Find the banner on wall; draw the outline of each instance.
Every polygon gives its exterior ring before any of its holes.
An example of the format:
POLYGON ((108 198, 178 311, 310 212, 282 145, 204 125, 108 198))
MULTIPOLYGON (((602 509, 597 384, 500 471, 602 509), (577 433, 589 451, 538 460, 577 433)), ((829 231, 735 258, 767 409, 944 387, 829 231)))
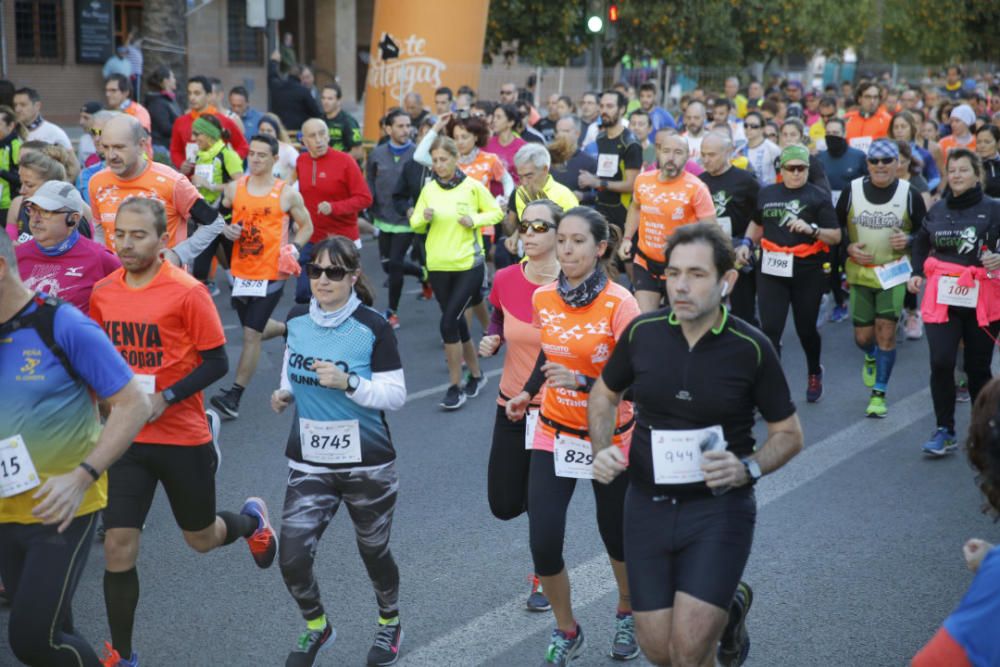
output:
POLYGON ((453 92, 463 85, 468 85, 477 91, 482 63, 489 0, 465 0, 457 3, 452 0, 425 0, 419 3, 408 0, 375 0, 372 47, 366 84, 364 130, 366 139, 377 140, 380 134, 379 121, 389 108, 401 106, 406 93, 415 92, 421 95, 425 107, 432 108, 434 92, 438 87, 449 86, 453 92))

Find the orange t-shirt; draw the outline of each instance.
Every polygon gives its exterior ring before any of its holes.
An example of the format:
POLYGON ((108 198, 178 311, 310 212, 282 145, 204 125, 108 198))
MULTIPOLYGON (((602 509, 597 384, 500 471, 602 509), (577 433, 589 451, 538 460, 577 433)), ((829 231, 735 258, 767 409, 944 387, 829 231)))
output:
MULTIPOLYGON (((659 181, 659 171, 651 171, 637 175, 634 187, 634 200, 639 207, 638 248, 649 259, 662 264, 665 260, 665 246, 668 239, 678 227, 696 222, 700 219, 714 217, 715 210, 710 191, 703 181, 686 171, 681 171, 681 176, 669 182, 659 181)), ((644 268, 649 268, 645 259, 637 253, 633 261, 644 268)))
MULTIPOLYGON (((155 390, 160 392, 176 383, 201 364, 200 352, 225 345, 223 326, 214 304, 205 286, 181 269, 163 261, 161 268, 151 282, 138 289, 125 284, 125 268, 120 268, 95 285, 90 299, 90 316, 102 326, 113 344, 136 374, 155 376, 155 390)), ((205 414, 203 396, 201 391, 168 407, 160 418, 144 426, 136 438, 135 442, 188 446, 201 445, 212 441, 205 414)))
POLYGON ((250 176, 242 176, 238 182, 234 199, 232 221, 244 227, 241 236, 234 243, 231 264, 233 277, 254 280, 280 280, 289 277, 279 272, 278 265, 281 248, 287 243, 288 229, 288 216, 281 208, 280 197, 285 184, 278 178, 269 192, 263 196, 252 196, 246 187, 250 176))
POLYGON ((151 119, 147 109, 137 102, 133 101, 122 111, 125 113, 133 116, 138 119, 143 128, 148 132, 151 132, 151 119))
POLYGON ((458 165, 464 174, 469 177, 479 181, 488 189, 490 189, 491 182, 501 183, 505 168, 499 157, 494 154, 480 150, 475 158, 472 162, 458 165))
POLYGON ((187 238, 187 221, 192 207, 201 197, 197 190, 186 177, 168 166, 154 162, 147 162, 147 168, 133 179, 123 180, 106 167, 91 178, 88 187, 94 222, 103 227, 106 246, 114 252, 114 223, 119 206, 129 197, 143 197, 157 200, 165 205, 169 238, 168 247, 173 247, 187 238))
POLYGON ((948 135, 940 140, 939 143, 942 153, 945 157, 953 150, 956 148, 965 148, 974 152, 976 148, 976 137, 973 135, 970 143, 965 145, 960 145, 954 135, 948 135))
MULTIPOLYGON (((610 279, 604 289, 590 304, 582 308, 570 308, 557 293, 557 282, 537 288, 533 297, 534 325, 541 329, 541 346, 547 361, 556 363, 592 378, 598 378, 611 355, 617 341, 634 318, 640 315, 639 306, 630 292, 610 279)), ((589 397, 586 393, 568 389, 546 387, 543 394, 541 412, 542 416, 564 426, 581 431, 588 430, 587 407, 589 397)), ((547 451, 553 451, 555 429, 539 420, 532 448, 547 451)), ((623 426, 633 419, 634 409, 631 402, 622 400, 617 411, 616 428, 623 426)), ((612 442, 628 455, 632 429, 614 436, 612 442)))

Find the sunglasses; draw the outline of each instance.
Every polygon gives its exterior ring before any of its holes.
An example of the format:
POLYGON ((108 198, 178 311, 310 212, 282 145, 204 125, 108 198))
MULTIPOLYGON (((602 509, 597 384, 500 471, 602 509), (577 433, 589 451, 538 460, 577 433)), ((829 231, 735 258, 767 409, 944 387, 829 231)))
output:
POLYGON ((763 126, 759 124, 752 124, 746 123, 745 126, 746 129, 761 129, 763 126))
POLYGON ((555 229, 556 225, 554 223, 542 220, 524 220, 519 223, 518 229, 521 234, 526 234, 530 230, 537 234, 541 234, 545 233, 550 229, 555 229))
POLYGON ((787 171, 794 173, 800 173, 804 172, 808 170, 808 165, 785 165, 781 167, 782 170, 787 171))
POLYGON ((314 263, 310 263, 305 266, 309 279, 316 280, 325 274, 328 280, 336 282, 342 281, 350 271, 342 267, 336 266, 322 267, 314 263))
POLYGON ((884 157, 882 158, 867 158, 867 163, 875 165, 889 165, 893 163, 897 158, 884 157))
POLYGON ((100 137, 102 133, 102 129, 100 128, 90 128, 89 133, 94 137, 100 137))

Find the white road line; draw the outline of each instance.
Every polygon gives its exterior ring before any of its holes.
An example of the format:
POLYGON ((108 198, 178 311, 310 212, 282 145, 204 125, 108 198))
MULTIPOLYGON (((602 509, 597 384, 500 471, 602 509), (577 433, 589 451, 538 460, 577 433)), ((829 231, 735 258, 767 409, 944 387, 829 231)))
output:
MULTIPOLYGON (((421 399, 430 396, 438 395, 445 391, 450 387, 450 383, 444 383, 437 386, 428 388, 408 394, 406 401, 407 403, 421 399)), ((489 378, 497 376, 501 374, 503 369, 501 368, 485 372, 484 376, 489 378)))
MULTIPOLYGON (((785 468, 766 479, 757 490, 758 507, 762 507, 812 481, 839 464, 869 449, 929 414, 930 388, 920 391, 892 405, 889 418, 880 420, 869 419, 861 420, 808 447, 785 468)), ((406 667, 433 667, 450 664, 468 664, 469 656, 476 656, 476 664, 484 663, 515 646, 528 637, 553 626, 550 614, 532 614, 524 609, 523 595, 501 605, 402 657, 399 664, 406 667)), ((570 571, 574 607, 580 609, 613 592, 615 588, 607 558, 603 553, 575 567, 570 571)), ((906 456, 918 456, 917 443, 911 443, 902 453, 906 456)))

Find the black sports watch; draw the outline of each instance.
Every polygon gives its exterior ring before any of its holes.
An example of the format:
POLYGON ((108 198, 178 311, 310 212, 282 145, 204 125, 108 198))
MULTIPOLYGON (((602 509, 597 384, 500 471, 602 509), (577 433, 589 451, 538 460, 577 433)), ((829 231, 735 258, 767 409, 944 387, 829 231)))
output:
POLYGON ((816 224, 811 222, 810 226, 812 230, 812 238, 816 239, 817 238, 819 237, 820 231, 820 227, 816 224))
POLYGON ((751 458, 745 458, 740 460, 745 468, 749 481, 749 485, 754 485, 762 476, 762 472, 758 462, 751 458))
POLYGON ((179 401, 175 393, 172 388, 163 389, 162 396, 167 405, 172 405, 179 401))
POLYGON ((347 384, 347 393, 352 394, 359 388, 360 384, 360 376, 356 373, 352 372, 348 375, 347 384))

